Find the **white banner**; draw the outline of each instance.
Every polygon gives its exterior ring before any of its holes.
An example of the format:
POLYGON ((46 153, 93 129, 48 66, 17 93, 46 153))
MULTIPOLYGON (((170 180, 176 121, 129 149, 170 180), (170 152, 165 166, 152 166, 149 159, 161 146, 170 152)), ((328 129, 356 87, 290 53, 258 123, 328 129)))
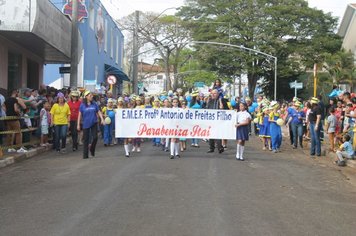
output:
POLYGON ((187 138, 212 139, 236 139, 236 130, 235 126, 236 122, 236 111, 224 110, 192 109, 184 109, 164 108, 160 109, 118 109, 116 114, 115 123, 115 137, 136 138, 140 137, 145 138, 156 138, 164 137, 187 138))

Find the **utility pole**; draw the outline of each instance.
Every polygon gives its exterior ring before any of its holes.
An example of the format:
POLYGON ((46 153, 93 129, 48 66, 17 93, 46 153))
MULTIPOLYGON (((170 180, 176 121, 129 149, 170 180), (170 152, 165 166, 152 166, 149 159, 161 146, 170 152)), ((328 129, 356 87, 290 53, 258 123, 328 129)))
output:
POLYGON ((133 36, 133 59, 132 64, 133 68, 132 69, 132 80, 133 92, 134 94, 138 94, 138 53, 139 49, 138 44, 138 35, 139 17, 139 11, 135 11, 135 24, 133 36))
POLYGON ((78 83, 78 0, 73 0, 72 3, 72 19, 71 40, 71 60, 70 79, 70 87, 72 88, 77 87, 78 83))

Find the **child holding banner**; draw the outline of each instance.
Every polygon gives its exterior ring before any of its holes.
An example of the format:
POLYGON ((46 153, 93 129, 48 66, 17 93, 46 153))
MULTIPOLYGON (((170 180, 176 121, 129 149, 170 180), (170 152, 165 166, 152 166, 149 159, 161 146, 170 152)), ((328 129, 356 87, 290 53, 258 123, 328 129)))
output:
MULTIPOLYGON (((161 141, 162 146, 162 150, 164 150, 166 152, 170 151, 169 150, 169 140, 171 139, 167 138, 162 138, 161 141)), ((169 102, 168 98, 165 98, 163 101, 163 108, 169 108, 171 107, 170 100, 169 102)))
MULTIPOLYGON (((176 157, 180 158, 179 151, 179 138, 171 138, 170 151, 170 159, 174 159, 174 157, 176 157)), ((175 98, 172 99, 172 109, 178 109, 179 107, 179 99, 175 97, 175 98)))
MULTIPOLYGON (((142 142, 141 138, 134 138, 133 141, 133 145, 132 152, 136 152, 135 151, 139 153, 140 151, 141 153, 141 142, 142 142)), ((141 97, 137 96, 139 97, 136 97, 135 101, 136 101, 135 107, 133 108, 138 109, 142 109, 146 106, 142 105, 142 102, 141 97)))
MULTIPOLYGON (((127 138, 124 138, 124 143, 125 157, 129 158, 130 156, 130 146, 129 146, 131 142, 131 139, 127 138)), ((125 100, 121 97, 119 98, 118 99, 118 105, 117 110, 120 109, 124 109, 127 104, 127 108, 130 108, 128 104, 130 104, 130 102, 125 103, 125 100)))
POLYGON ((240 103, 240 110, 237 114, 236 132, 237 147, 236 158, 237 160, 244 161, 244 157, 243 157, 245 142, 249 139, 249 135, 248 126, 250 125, 251 117, 251 116, 249 112, 247 112, 247 107, 248 107, 246 103, 240 103))
MULTIPOLYGON (((202 102, 200 101, 198 95, 199 97, 199 91, 195 91, 191 94, 192 100, 191 98, 190 108, 193 109, 201 109, 202 107, 202 102)), ((191 146, 194 147, 199 147, 199 140, 197 138, 193 138, 191 141, 191 146)))
MULTIPOLYGON (((187 141, 186 140, 188 139, 184 138, 179 138, 180 144, 180 148, 181 152, 185 151, 186 149, 186 145, 187 141)), ((183 97, 180 97, 179 100, 182 109, 187 109, 187 106, 185 101, 183 97)))

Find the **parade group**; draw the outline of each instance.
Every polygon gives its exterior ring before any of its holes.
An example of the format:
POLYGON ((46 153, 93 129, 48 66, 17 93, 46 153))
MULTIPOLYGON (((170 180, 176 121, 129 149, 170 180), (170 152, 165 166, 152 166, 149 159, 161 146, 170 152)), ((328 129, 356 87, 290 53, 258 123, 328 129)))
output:
MULTIPOLYGON (((354 137, 356 112, 356 95, 345 91, 341 91, 335 86, 333 92, 328 96, 329 103, 325 106, 320 95, 304 101, 296 97, 289 102, 270 101, 262 95, 257 95, 254 99, 234 97, 228 98, 224 91, 220 80, 216 80, 208 95, 195 90, 184 93, 182 89, 166 92, 153 96, 123 94, 114 97, 110 90, 102 94, 95 94, 89 91, 65 89, 61 90, 45 87, 38 89, 23 89, 22 94, 15 88, 7 98, 0 94, 1 110, 1 131, 13 131, 0 136, 1 146, 8 147, 7 152, 27 152, 26 148, 21 145, 25 134, 19 131, 24 128, 37 127, 33 135, 40 136, 40 146, 48 146, 49 138, 53 140, 53 149, 59 153, 66 153, 67 135, 71 136, 72 142, 72 151, 77 151, 79 145, 83 145, 83 158, 86 159, 94 155, 99 137, 103 139, 104 146, 112 146, 120 143, 124 145, 124 155, 129 158, 132 152, 141 152, 142 138, 114 138, 116 109, 174 108, 191 109, 224 109, 236 110, 236 160, 245 160, 244 152, 245 144, 251 134, 258 136, 261 141, 261 149, 277 153, 281 151, 282 141, 282 129, 285 127, 289 134, 290 145, 293 149, 304 148, 303 144, 310 143, 310 157, 322 155, 322 145, 327 146, 328 152, 335 152, 335 163, 340 166, 344 166, 347 160, 355 158, 356 142, 354 137), (17 151, 14 147, 20 147, 17 151)), ((152 145, 160 147, 162 151, 168 152, 171 159, 180 157, 187 147, 198 148, 200 142, 209 142, 209 148, 208 153, 213 153, 216 149, 221 155, 227 147, 227 140, 205 140, 178 138, 152 138, 152 145)))

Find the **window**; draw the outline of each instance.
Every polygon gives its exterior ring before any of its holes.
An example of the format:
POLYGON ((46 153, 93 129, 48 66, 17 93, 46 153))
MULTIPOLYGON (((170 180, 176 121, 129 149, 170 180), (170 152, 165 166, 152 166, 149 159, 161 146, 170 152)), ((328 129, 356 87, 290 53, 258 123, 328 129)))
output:
POLYGON ((160 80, 164 79, 163 78, 163 75, 157 75, 157 79, 160 80))

